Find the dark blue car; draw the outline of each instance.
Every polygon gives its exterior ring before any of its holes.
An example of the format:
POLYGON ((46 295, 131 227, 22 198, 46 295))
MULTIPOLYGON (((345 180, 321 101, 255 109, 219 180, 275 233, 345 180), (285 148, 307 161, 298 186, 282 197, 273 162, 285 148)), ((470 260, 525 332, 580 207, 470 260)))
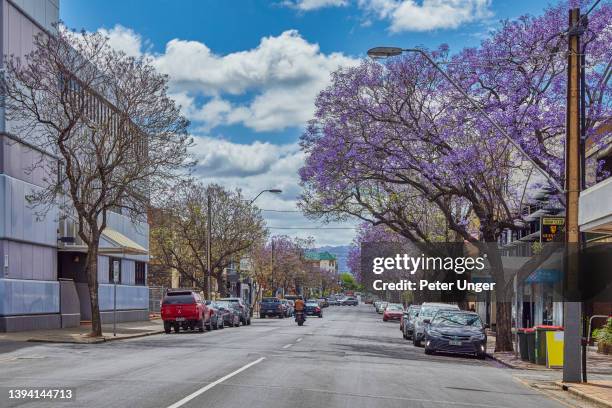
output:
POLYGON ((482 322, 478 314, 471 312, 447 310, 441 310, 435 314, 429 325, 426 325, 424 338, 425 342, 425 354, 431 354, 438 352, 442 352, 466 354, 470 354, 485 359, 487 338, 485 329, 487 328, 482 322))

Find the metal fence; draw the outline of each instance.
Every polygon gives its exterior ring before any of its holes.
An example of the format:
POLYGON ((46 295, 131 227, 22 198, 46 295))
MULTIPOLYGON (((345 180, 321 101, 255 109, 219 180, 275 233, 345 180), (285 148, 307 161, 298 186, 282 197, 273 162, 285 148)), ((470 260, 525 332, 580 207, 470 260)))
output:
POLYGON ((149 313, 160 313, 162 299, 167 289, 162 286, 149 286, 149 313))

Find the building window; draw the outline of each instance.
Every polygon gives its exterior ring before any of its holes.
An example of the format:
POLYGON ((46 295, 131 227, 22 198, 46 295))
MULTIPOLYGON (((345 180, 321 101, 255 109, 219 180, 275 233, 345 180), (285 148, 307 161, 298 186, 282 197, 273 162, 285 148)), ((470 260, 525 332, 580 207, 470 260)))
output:
POLYGON ((118 274, 118 279, 117 283, 121 283, 121 259, 119 258, 111 258, 113 257, 109 258, 109 281, 110 283, 114 283, 114 276, 116 270, 118 274))
POLYGON ((140 285, 144 286, 145 285, 146 269, 146 264, 143 262, 136 261, 135 264, 135 285, 140 285))

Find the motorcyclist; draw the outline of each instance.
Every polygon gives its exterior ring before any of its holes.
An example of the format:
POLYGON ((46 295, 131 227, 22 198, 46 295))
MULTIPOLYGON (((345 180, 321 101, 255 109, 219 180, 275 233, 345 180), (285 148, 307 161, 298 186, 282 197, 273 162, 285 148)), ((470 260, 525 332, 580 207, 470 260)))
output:
POLYGON ((297 314, 301 312, 303 316, 303 317, 305 321, 305 312, 304 314, 305 307, 305 303, 301 298, 297 298, 294 304, 294 308, 296 316, 296 321, 297 319, 297 314))

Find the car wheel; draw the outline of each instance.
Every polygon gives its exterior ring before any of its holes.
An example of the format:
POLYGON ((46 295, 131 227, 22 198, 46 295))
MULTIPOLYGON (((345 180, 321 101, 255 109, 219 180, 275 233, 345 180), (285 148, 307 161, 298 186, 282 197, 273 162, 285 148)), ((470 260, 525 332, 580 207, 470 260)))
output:
POLYGON ((221 321, 219 325, 218 324, 219 328, 220 329, 224 329, 224 321, 222 318, 221 321))
POLYGON ((323 318, 322 314, 321 312, 318 316, 319 318, 323 318))
POLYGON ((476 358, 481 360, 485 360, 486 358, 486 354, 484 353, 478 353, 477 355, 476 353, 476 358))
POLYGON ((260 314, 260 319, 265 319, 266 315, 262 314, 260 314))
POLYGON ((173 326, 174 330, 175 333, 179 333, 180 329, 180 325, 177 323, 176 322, 173 326))
POLYGON ((408 340, 408 338, 405 332, 403 330, 402 332, 403 338, 406 340, 408 340))
POLYGON ((415 333, 413 336, 413 345, 416 347, 421 347, 421 341, 415 333))
POLYGON ((251 319, 250 317, 247 321, 247 325, 251 325, 251 319))
POLYGON ((164 324, 164 330, 166 334, 169 334, 171 331, 172 326, 171 326, 170 322, 164 321, 163 326, 164 324))
POLYGON ((425 347, 424 351, 426 355, 433 355, 434 353, 434 351, 426 347, 425 347))

